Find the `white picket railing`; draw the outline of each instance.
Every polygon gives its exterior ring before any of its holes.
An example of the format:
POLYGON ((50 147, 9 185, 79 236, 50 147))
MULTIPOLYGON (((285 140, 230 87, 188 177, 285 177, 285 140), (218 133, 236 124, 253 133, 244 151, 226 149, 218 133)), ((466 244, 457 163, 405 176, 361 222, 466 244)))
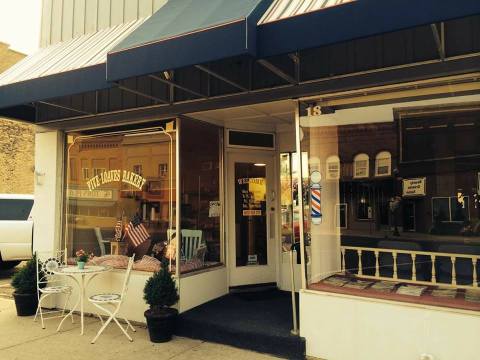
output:
POLYGON ((346 273, 345 264, 345 259, 346 251, 351 251, 357 254, 358 260, 358 273, 353 275, 364 278, 383 280, 392 280, 415 284, 428 285, 439 285, 446 287, 472 289, 478 289, 477 272, 477 262, 480 258, 480 255, 475 255, 451 253, 431 252, 407 250, 363 247, 341 246, 341 266, 342 272, 346 273), (457 276, 455 266, 457 259, 470 259, 472 263, 472 285, 461 285, 457 284, 457 276), (436 260, 440 257, 449 258, 452 264, 451 271, 451 283, 437 282, 437 276, 435 266, 436 260), (417 275, 416 260, 417 256, 425 256, 430 258, 431 268, 431 277, 430 281, 418 280, 417 275), (410 279, 398 278, 398 266, 410 265, 410 262, 406 264, 398 264, 397 259, 399 254, 411 255, 411 277, 410 279), (381 276, 379 260, 380 253, 391 254, 393 261, 393 265, 387 265, 393 268, 393 273, 392 277, 381 276), (362 265, 362 256, 365 252, 369 252, 374 254, 375 258, 375 275, 368 275, 364 273, 364 269, 362 265))

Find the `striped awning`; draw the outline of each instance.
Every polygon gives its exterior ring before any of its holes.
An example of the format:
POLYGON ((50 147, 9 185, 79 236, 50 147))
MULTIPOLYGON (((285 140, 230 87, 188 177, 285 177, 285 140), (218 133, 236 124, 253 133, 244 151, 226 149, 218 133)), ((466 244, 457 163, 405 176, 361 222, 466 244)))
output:
POLYGON ((0 108, 51 98, 75 94, 109 87, 106 77, 106 67, 107 53, 144 22, 146 18, 114 26, 46 47, 27 57, 0 75, 0 108))
POLYGON ((298 51, 352 40, 440 22, 480 14, 480 0, 440 1, 436 0, 291 0, 274 0, 268 9, 259 21, 257 31, 257 56, 262 58, 291 53, 298 51))
POLYGON ((315 11, 350 2, 356 0, 278 0, 273 2, 267 11, 259 21, 259 25, 281 20, 298 15, 300 15, 315 11))

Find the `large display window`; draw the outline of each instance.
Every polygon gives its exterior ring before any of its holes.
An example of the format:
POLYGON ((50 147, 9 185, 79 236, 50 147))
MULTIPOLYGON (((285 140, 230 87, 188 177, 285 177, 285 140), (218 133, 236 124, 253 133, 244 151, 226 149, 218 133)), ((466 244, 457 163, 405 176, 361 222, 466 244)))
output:
MULTIPOLYGON (((174 122, 168 122, 161 126, 135 131, 114 132, 98 134, 77 133, 67 135, 66 218, 65 237, 68 256, 73 259, 76 252, 81 249, 91 255, 91 262, 104 263, 120 268, 127 265, 127 256, 136 255, 135 269, 153 271, 159 268, 161 259, 174 247, 176 223, 176 144, 177 134, 174 122)), ((175 250, 169 257, 170 262, 175 261, 175 250)))
POLYGON ((120 268, 125 267, 129 256, 135 254, 134 270, 158 271, 162 260, 167 259, 173 272, 188 273, 222 264, 224 260, 222 234, 223 230, 222 180, 223 128, 191 119, 178 119, 152 128, 93 134, 80 133, 67 135, 67 147, 66 166, 67 170, 65 242, 70 261, 74 262, 75 253, 81 249, 91 255, 91 263, 105 264, 120 268), (177 214, 179 214, 179 228, 177 232, 177 214), (177 196, 181 207, 177 210, 177 196))
POLYGON ((308 162, 303 164, 303 172, 308 178, 304 196, 306 231, 305 239, 306 285, 310 289, 468 309, 480 310, 479 270, 480 246, 480 187, 479 183, 480 161, 479 143, 480 137, 480 111, 475 103, 458 101, 442 105, 439 101, 415 102, 410 106, 391 103, 391 113, 385 112, 385 105, 325 112, 313 111, 305 104, 300 106, 298 120, 301 152, 308 154, 308 162))

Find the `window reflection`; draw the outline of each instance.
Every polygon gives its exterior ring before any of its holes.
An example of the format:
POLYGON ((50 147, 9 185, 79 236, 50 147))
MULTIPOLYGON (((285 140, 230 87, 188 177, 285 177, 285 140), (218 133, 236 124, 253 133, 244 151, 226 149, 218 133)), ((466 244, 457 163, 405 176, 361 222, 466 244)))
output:
MULTIPOLYGON (((300 217, 298 195, 298 180, 300 164, 296 153, 282 153, 280 156, 280 171, 281 199, 282 250, 289 251, 292 244, 300 242, 299 225, 300 217)), ((308 177, 304 176, 308 173, 308 152, 302 152, 302 166, 304 167, 303 190, 304 197, 305 197, 308 184, 308 177)), ((309 224, 304 221, 304 230, 305 232, 309 224)))
POLYGON ((175 220, 175 131, 171 122, 166 133, 160 130, 145 132, 90 136, 81 134, 68 136, 67 185, 67 213, 66 244, 69 255, 73 257, 75 251, 82 249, 95 256, 93 262, 110 261, 110 265, 122 267, 126 257, 134 253, 140 263, 136 265, 138 270, 153 270, 159 266, 160 260, 164 257, 167 243, 167 231, 174 228, 175 220), (142 267, 142 260, 150 260, 150 267, 142 267), (71 164, 81 164, 80 168, 71 164), (158 168, 163 168, 160 175, 158 168))
MULTIPOLYGON (((339 287, 361 289, 367 297, 369 287, 385 289, 387 293, 403 294, 415 291, 401 288, 408 285, 422 287, 418 296, 436 298, 439 285, 453 288, 464 287, 454 301, 469 302, 480 278, 478 258, 480 254, 479 186, 480 154, 478 147, 480 136, 480 113, 474 108, 464 107, 460 110, 452 106, 426 107, 420 111, 402 110, 399 103, 392 107, 393 121, 368 123, 357 121, 353 110, 339 111, 334 115, 348 125, 335 126, 330 120, 314 121, 305 108, 301 108, 301 151, 308 153, 309 165, 303 175, 321 171, 322 222, 315 225, 310 218, 311 184, 309 180, 306 192, 306 221, 312 224, 308 232, 311 239, 306 245, 311 258, 306 270, 310 288, 337 291, 339 287), (392 286, 378 282, 389 281, 395 282, 392 286), (338 277, 330 275, 336 272, 338 277)), ((369 111, 375 113, 374 105, 369 111)))
POLYGON ((180 153, 181 177, 181 271, 183 273, 219 265, 223 260, 223 246, 221 241, 222 207, 220 195, 220 187, 222 139, 223 129, 216 126, 191 119, 184 119, 181 126, 181 149, 180 153))

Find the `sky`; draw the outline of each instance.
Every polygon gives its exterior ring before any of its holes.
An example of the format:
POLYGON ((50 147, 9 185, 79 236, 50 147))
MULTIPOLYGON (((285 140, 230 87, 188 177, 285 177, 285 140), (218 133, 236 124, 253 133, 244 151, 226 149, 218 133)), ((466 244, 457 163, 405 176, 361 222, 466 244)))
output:
POLYGON ((32 54, 39 46, 41 19, 41 6, 42 0, 0 0, 0 41, 9 44, 12 49, 27 54, 32 54))

